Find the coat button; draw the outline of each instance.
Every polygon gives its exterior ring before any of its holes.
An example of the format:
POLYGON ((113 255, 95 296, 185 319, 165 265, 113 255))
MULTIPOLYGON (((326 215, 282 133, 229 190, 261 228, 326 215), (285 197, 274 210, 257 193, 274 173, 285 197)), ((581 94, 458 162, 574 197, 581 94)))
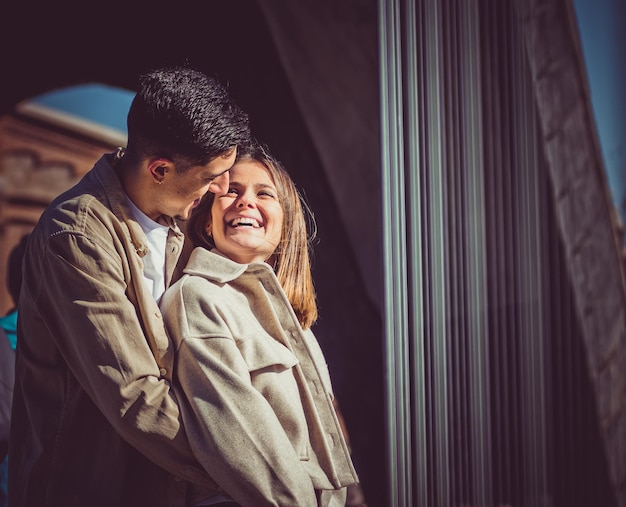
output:
POLYGON ((160 370, 159 371, 161 376, 165 376, 167 372, 168 371, 164 368, 160 368, 160 370))

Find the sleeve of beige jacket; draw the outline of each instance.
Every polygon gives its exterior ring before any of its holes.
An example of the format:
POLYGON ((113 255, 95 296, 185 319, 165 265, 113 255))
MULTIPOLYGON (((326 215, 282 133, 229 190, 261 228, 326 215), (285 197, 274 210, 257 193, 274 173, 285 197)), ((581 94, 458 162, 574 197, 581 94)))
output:
MULTIPOLYGON (((138 310, 128 297, 128 262, 122 258, 125 250, 95 238, 79 234, 63 233, 49 240, 42 259, 39 287, 30 294, 45 314, 46 325, 73 374, 90 397, 121 436, 146 456, 170 472, 209 488, 215 484, 198 466, 180 422, 180 413, 169 381, 164 378, 149 346, 138 316, 138 310)), ((165 330, 161 321, 162 334, 165 330)))
POLYGON ((219 311, 209 312, 208 305, 202 305, 203 312, 188 312, 182 300, 207 300, 207 292, 185 291, 184 296, 177 291, 168 293, 161 305, 174 342, 180 344, 177 350, 174 388, 178 391, 184 423, 193 451, 204 468, 209 471, 220 487, 242 506, 259 507, 271 506, 312 507, 318 505, 311 479, 269 403, 252 384, 249 369, 240 351, 224 325, 219 323, 219 311))

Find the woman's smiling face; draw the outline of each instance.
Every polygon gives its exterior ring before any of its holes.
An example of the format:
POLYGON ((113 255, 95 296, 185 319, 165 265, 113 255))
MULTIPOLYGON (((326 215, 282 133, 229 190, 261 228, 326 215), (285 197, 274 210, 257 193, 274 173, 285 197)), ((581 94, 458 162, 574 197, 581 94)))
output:
POLYGON ((276 187, 264 165, 254 160, 241 160, 231 168, 229 188, 226 194, 215 196, 212 208, 212 223, 211 232, 216 248, 222 253, 236 262, 244 264, 266 261, 276 249, 281 239, 283 219, 283 211, 276 187))

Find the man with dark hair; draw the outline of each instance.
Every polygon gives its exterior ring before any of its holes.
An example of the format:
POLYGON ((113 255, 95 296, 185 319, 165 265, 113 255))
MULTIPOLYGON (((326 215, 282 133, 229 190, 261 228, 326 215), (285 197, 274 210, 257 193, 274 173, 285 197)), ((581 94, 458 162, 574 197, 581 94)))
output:
POLYGON ((221 84, 193 69, 158 69, 142 76, 128 115, 128 147, 103 156, 79 183, 49 204, 32 233, 25 255, 22 290, 19 305, 16 369, 9 458, 9 505, 13 507, 93 507, 184 506, 186 485, 191 482, 211 490, 216 485, 194 459, 181 423, 178 405, 170 387, 174 358, 157 303, 170 281, 184 240, 176 220, 186 220, 207 191, 225 193, 238 146, 249 140, 249 117, 235 105, 221 84))

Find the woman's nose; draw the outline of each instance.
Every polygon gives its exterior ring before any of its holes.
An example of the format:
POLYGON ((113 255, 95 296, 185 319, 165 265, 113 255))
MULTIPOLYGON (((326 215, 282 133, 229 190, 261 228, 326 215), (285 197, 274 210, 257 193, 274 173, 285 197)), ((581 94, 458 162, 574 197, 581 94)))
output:
POLYGON ((247 192, 242 192, 239 196, 237 203, 237 208, 253 206, 254 200, 251 195, 247 192))
POLYGON ((229 182, 229 171, 227 171, 213 179, 209 185, 209 191, 215 194, 220 195, 226 194, 228 192, 229 182))

